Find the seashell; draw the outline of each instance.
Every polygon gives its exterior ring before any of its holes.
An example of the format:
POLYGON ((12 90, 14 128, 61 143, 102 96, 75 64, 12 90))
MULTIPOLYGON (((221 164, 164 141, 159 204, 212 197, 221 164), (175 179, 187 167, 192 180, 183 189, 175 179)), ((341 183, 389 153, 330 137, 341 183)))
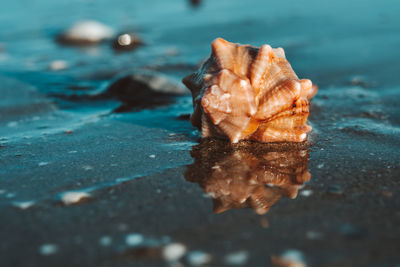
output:
POLYGON ((193 147, 191 154, 194 159, 194 164, 189 165, 184 178, 189 181, 198 183, 202 188, 205 194, 213 198, 214 212, 219 213, 232 209, 251 208, 258 214, 266 214, 270 208, 284 196, 291 199, 296 198, 299 190, 304 183, 310 180, 311 176, 308 170, 308 153, 307 148, 297 146, 279 147, 271 147, 254 143, 241 143, 239 147, 234 147, 225 145, 222 141, 204 139, 199 145, 193 147))
POLYGON ((200 129, 203 137, 217 137, 228 138, 233 144, 243 139, 255 140, 262 142, 278 142, 282 141, 299 142, 305 141, 312 127, 306 124, 309 113, 309 100, 317 93, 317 87, 312 85, 311 81, 307 79, 299 79, 286 59, 283 48, 272 48, 268 45, 264 45, 258 48, 247 45, 234 44, 220 38, 212 42, 212 53, 208 60, 202 65, 198 71, 184 78, 183 83, 192 91, 194 112, 191 117, 192 124, 200 129))
POLYGON ((80 21, 76 23, 70 28, 61 34, 57 37, 57 41, 62 44, 67 45, 91 45, 99 43, 104 40, 111 39, 114 35, 114 30, 108 26, 102 23, 96 21, 88 20, 83 20, 85 21, 80 21))

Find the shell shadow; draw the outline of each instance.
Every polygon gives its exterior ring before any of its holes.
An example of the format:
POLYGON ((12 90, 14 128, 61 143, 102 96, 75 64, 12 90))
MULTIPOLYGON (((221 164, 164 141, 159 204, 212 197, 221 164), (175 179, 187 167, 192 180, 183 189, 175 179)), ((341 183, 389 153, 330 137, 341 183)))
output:
POLYGON ((186 180, 190 182, 198 183, 206 195, 213 199, 213 211, 218 214, 231 209, 251 208, 259 215, 267 213, 271 206, 278 202, 282 196, 292 199, 296 198, 299 190, 304 183, 310 180, 311 176, 308 170, 308 162, 309 156, 308 151, 309 143, 271 143, 263 144, 252 142, 241 142, 235 145, 225 141, 211 139, 205 139, 198 145, 192 147, 191 155, 194 159, 194 163, 188 166, 184 175, 186 180))

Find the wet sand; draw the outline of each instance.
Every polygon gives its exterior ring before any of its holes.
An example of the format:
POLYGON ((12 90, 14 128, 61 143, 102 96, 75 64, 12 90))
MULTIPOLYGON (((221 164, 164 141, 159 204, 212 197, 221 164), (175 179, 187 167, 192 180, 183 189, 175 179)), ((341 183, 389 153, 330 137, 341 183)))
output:
POLYGON ((121 2, 113 4, 116 11, 111 14, 107 3, 101 1, 92 4, 76 1, 66 4, 51 4, 43 0, 28 9, 20 10, 17 2, 6 4, 15 13, 3 17, 0 24, 0 84, 0 213, 0 266, 277 266, 283 255, 295 255, 307 266, 395 266, 400 263, 400 211, 400 107, 398 103, 400 96, 398 14, 400 7, 394 0, 374 3, 336 1, 330 4, 311 1, 302 4, 217 1, 205 1, 194 8, 188 2, 174 1, 170 3, 156 1, 150 4, 121 2), (266 42, 282 47, 300 78, 309 78, 321 88, 312 102, 310 120, 313 130, 307 143, 299 145, 242 143, 234 146, 219 140, 200 140, 198 132, 186 118, 192 109, 190 95, 175 96, 168 105, 135 108, 123 113, 115 112, 121 104, 119 99, 92 97, 103 94, 112 83, 125 75, 149 70, 175 81, 189 73, 209 54, 211 40, 219 36, 237 42, 259 45, 266 42), (142 37, 146 45, 129 52, 115 54, 109 41, 90 48, 63 47, 54 41, 59 32, 80 19, 87 19, 87 14, 121 31, 132 26, 142 37), (61 59, 69 64, 65 70, 49 71, 49 63, 61 59), (73 13, 68 20, 59 18, 63 9, 73 13), (269 205, 269 210, 257 209, 260 200, 269 205), (76 6, 81 6, 83 11, 75 14, 76 6))

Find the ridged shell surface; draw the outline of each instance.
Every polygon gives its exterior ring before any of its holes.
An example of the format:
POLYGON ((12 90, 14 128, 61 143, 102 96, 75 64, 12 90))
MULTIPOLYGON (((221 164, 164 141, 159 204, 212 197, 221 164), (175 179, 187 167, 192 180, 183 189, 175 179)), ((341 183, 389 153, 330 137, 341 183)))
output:
POLYGON ((263 142, 279 142, 283 141, 296 142, 303 142, 312 128, 306 124, 309 113, 309 99, 314 96, 317 90, 308 79, 299 79, 286 59, 283 48, 272 49, 270 45, 264 45, 259 48, 246 45, 231 43, 223 39, 219 38, 212 42, 212 53, 208 60, 202 65, 198 71, 184 78, 183 83, 192 91, 194 112, 191 117, 192 124, 200 129, 203 137, 217 137, 228 138, 233 144, 243 139, 248 139, 263 142))

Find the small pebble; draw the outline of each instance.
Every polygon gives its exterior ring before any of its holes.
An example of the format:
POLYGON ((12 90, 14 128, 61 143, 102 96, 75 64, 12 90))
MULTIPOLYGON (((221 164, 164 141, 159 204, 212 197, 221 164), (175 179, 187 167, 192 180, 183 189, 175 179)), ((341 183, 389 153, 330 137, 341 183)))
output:
POLYGON ((61 202, 62 200, 63 204, 68 205, 76 204, 82 201, 82 200, 90 198, 90 194, 86 192, 78 192, 74 191, 76 192, 67 192, 62 194, 61 197, 61 202))
POLYGON ((282 255, 278 256, 273 256, 271 257, 271 261, 274 266, 281 267, 306 267, 307 265, 304 260, 304 258, 303 253, 297 250, 286 250, 282 255))
POLYGON ((249 256, 247 251, 236 251, 238 252, 233 252, 226 255, 224 259, 225 263, 229 265, 244 265, 248 260, 248 258, 249 256))
POLYGON ((187 259, 190 265, 195 266, 199 266, 204 265, 210 262, 211 260, 211 255, 210 255, 207 253, 200 251, 193 251, 189 253, 188 252, 187 259))
POLYGON ((166 245, 163 249, 162 254, 164 259, 169 262, 173 262, 178 260, 183 257, 186 253, 186 248, 183 244, 179 243, 173 243, 166 245))
POLYGON ((50 255, 55 254, 58 250, 58 249, 57 245, 51 244, 45 244, 41 246, 40 246, 39 250, 40 254, 47 256, 50 255))
POLYGON ((112 46, 114 50, 119 51, 127 51, 132 50, 142 45, 143 45, 143 43, 137 34, 133 33, 125 33, 118 35, 116 39, 113 42, 112 46))
POLYGON ((57 71, 64 70, 68 68, 68 63, 66 61, 62 60, 54 60, 56 61, 52 61, 49 66, 49 69, 53 71, 57 71))
POLYGON ((305 189, 305 190, 300 191, 300 195, 306 197, 308 197, 312 195, 313 191, 309 189, 305 189))
POLYGON ((144 242, 144 238, 143 235, 135 233, 130 233, 132 234, 128 234, 125 238, 125 241, 128 246, 136 246, 140 245, 144 242))
POLYGON ((33 206, 36 203, 33 201, 25 201, 23 202, 13 202, 13 204, 14 206, 23 210, 27 209, 33 206))

